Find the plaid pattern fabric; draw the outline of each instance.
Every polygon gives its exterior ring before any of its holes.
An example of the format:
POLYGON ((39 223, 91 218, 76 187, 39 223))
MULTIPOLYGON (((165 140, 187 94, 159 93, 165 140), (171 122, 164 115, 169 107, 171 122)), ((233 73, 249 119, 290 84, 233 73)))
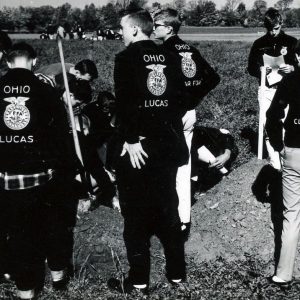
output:
POLYGON ((42 185, 46 183, 50 180, 52 179, 53 174, 54 170, 50 169, 45 172, 38 173, 34 174, 28 174, 24 175, 16 174, 11 174, 6 172, 2 173, 0 171, 0 187, 6 190, 19 190, 28 189, 33 187, 42 185))

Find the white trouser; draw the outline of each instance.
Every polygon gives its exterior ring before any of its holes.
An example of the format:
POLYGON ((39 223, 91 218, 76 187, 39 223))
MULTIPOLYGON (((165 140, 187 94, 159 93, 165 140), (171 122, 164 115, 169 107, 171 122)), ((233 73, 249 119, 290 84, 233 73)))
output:
MULTIPOLYGON (((191 183, 190 179, 191 173, 191 156, 189 155, 188 163, 178 168, 176 180, 176 188, 179 200, 179 204, 178 209, 180 219, 182 223, 189 223, 191 218, 191 183)), ((185 139, 190 153, 193 134, 194 125, 196 121, 196 110, 191 110, 187 111, 182 120, 183 122, 185 139)))
MULTIPOLYGON (((261 92, 261 88, 260 86, 258 92, 259 98, 259 103, 261 112, 263 115, 263 125, 265 128, 266 118, 266 113, 270 106, 275 94, 276 90, 277 89, 265 87, 264 96, 262 100, 260 96, 261 92)), ((281 166, 280 157, 278 152, 274 150, 269 141, 268 137, 266 137, 265 141, 268 154, 268 156, 269 164, 274 168, 278 170, 281 170, 281 166)), ((285 111, 285 113, 287 113, 288 107, 287 107, 285 111)))
POLYGON ((290 281, 292 277, 297 250, 297 246, 299 237, 300 223, 300 148, 293 148, 285 147, 285 155, 283 155, 282 187, 283 189, 283 202, 284 206, 283 217, 283 225, 281 239, 282 243, 279 261, 277 268, 276 275, 280 278, 286 281, 290 281))

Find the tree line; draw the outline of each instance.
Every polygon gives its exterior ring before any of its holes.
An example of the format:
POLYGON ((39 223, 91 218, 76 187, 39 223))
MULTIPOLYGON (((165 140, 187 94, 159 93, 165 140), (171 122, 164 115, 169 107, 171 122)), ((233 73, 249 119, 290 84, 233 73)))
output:
MULTIPOLYGON (((72 6, 68 2, 58 7, 53 7, 49 5, 37 7, 3 7, 0 11, 0 28, 5 30, 18 32, 22 31, 37 32, 41 32, 45 31, 49 25, 56 26, 61 25, 65 27, 66 31, 70 31, 75 26, 79 24, 86 31, 94 31, 100 28, 105 28, 116 29, 118 25, 119 12, 127 6, 131 4, 138 5, 146 8, 153 12, 162 8, 169 7, 173 7, 181 12, 185 26, 233 26, 258 27, 263 25, 263 16, 268 7, 266 1, 262 0, 256 0, 251 9, 246 9, 245 3, 239 0, 227 0, 224 6, 218 10, 213 0, 174 0, 171 2, 163 5, 158 2, 148 5, 147 0, 111 0, 108 4, 96 7, 93 3, 87 5, 82 9, 72 6)), ((290 8, 294 0, 279 0, 274 7, 280 10, 284 17, 286 27, 300 27, 300 9, 290 8)))

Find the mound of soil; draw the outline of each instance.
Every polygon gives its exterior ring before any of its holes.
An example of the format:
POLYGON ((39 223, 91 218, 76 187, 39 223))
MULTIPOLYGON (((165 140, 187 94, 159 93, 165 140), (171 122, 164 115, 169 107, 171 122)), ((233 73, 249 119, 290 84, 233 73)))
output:
MULTIPOLYGON (((266 197, 262 203, 253 195, 252 187, 260 171, 267 162, 253 159, 252 160, 233 171, 218 184, 205 194, 195 193, 196 202, 193 207, 192 212, 192 224, 191 235, 186 247, 187 253, 196 257, 198 261, 212 260, 220 256, 233 260, 243 258, 248 253, 254 256, 258 255, 263 259, 268 260, 273 256, 274 248, 274 240, 273 225, 271 221, 271 205, 266 197)), ((265 189, 266 196, 269 191, 265 189)))
MULTIPOLYGON (((274 253, 274 225, 271 219, 272 206, 268 201, 269 190, 265 187, 264 194, 265 198, 261 197, 257 198, 253 195, 252 186, 257 180, 258 175, 267 162, 253 159, 251 161, 234 170, 218 184, 205 194, 195 193, 195 203, 192 208, 192 225, 190 237, 186 245, 186 252, 187 256, 193 257, 197 263, 214 260, 222 256, 226 261, 243 260, 249 255, 265 261, 272 260, 274 253)), ((75 231, 75 264, 81 266, 88 261, 97 269, 110 274, 123 265, 122 271, 126 271, 126 254, 122 235, 123 225, 122 216, 118 212, 106 207, 101 206, 97 210, 84 215, 78 221, 75 231)), ((163 270, 159 263, 163 258, 163 253, 159 242, 154 238, 151 246, 157 250, 152 251, 154 270, 161 274, 163 270), (156 264, 159 270, 155 268, 156 264)))

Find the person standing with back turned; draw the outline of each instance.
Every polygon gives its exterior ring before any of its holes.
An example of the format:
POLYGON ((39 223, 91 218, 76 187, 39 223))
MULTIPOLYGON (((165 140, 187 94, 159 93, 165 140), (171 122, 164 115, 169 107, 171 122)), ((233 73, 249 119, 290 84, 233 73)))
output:
MULTIPOLYGON (((188 157, 188 151, 183 134, 182 116, 186 111, 181 102, 181 82, 178 78, 180 71, 174 62, 174 58, 149 39, 153 29, 153 22, 150 13, 141 9, 127 10, 121 19, 123 39, 126 49, 116 55, 114 72, 118 129, 123 146, 123 151, 119 156, 116 168, 116 174, 118 183, 121 212, 124 218, 124 239, 130 268, 128 277, 124 282, 123 286, 126 293, 135 291, 139 293, 147 293, 149 284, 150 266, 150 237, 154 234, 159 237, 164 247, 166 259, 166 275, 171 284, 179 284, 184 281, 186 276, 184 252, 184 243, 181 236, 180 221, 178 213, 178 197, 176 191, 176 176, 177 168, 186 162, 188 157)), ((122 292, 122 282, 113 278, 108 283, 110 288, 122 292)))
MULTIPOLYGON (((182 72, 185 88, 196 100, 183 117, 184 133, 186 142, 190 152, 194 126, 196 120, 196 113, 195 108, 211 90, 215 88, 220 81, 220 77, 218 75, 209 64, 201 55, 197 49, 179 38, 178 34, 181 24, 179 13, 175 9, 167 8, 167 9, 158 11, 154 16, 154 36, 158 39, 163 41, 162 48, 176 54, 177 58, 177 62, 182 72)), ((186 239, 190 230, 191 212, 191 158, 189 157, 188 163, 178 168, 176 182, 176 187, 179 199, 179 215, 181 220, 183 233, 186 239)))

